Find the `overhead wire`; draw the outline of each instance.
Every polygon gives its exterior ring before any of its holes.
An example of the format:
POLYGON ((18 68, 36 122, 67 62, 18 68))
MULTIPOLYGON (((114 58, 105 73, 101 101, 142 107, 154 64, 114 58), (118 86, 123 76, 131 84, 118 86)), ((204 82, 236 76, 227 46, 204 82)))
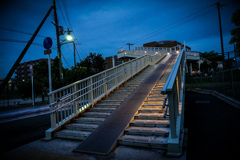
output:
MULTIPOLYGON (((32 33, 20 31, 18 30, 12 29, 1 27, 0 28, 2 30, 6 30, 7 31, 19 33, 29 35, 34 35, 32 33)), ((45 38, 48 36, 38 35, 40 34, 36 35, 39 37, 45 38)), ((56 38, 51 38, 54 39, 56 40, 56 38)))
POLYGON ((137 43, 144 40, 148 39, 157 35, 161 33, 165 30, 171 30, 169 29, 174 28, 178 26, 189 22, 193 20, 195 20, 195 19, 207 14, 209 11, 206 10, 212 7, 210 6, 208 6, 203 9, 197 11, 175 22, 171 23, 171 24, 161 28, 158 30, 148 34, 133 41, 130 43, 137 43))
MULTIPOLYGON (((76 35, 74 31, 69 17, 67 9, 66 4, 61 0, 62 5, 64 9, 66 15, 67 21, 69 25, 67 25, 72 31, 74 37, 76 37, 76 35)), ((75 48, 79 57, 79 61, 81 61, 78 49, 78 47, 76 44, 75 48)), ((63 13, 62 16, 64 17, 63 13)), ((78 39, 75 40, 78 41, 78 39)))

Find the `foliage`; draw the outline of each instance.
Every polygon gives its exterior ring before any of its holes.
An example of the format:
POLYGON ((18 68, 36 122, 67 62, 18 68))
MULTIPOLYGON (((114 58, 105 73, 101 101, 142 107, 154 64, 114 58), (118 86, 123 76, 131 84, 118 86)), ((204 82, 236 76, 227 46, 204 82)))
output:
POLYGON ((204 58, 204 62, 202 63, 200 67, 203 72, 204 73, 209 72, 207 71, 211 69, 216 70, 218 65, 217 61, 222 61, 222 57, 223 56, 219 55, 219 53, 212 51, 209 52, 201 53, 201 57, 204 58))
POLYGON ((231 44, 235 44, 235 49, 233 50, 237 53, 238 57, 240 53, 240 9, 239 9, 235 11, 232 16, 232 23, 234 23, 237 28, 233 29, 231 32, 232 37, 229 43, 231 44))
POLYGON ((100 72, 104 70, 105 68, 105 61, 103 57, 102 58, 102 54, 90 53, 85 59, 80 62, 79 66, 84 67, 88 68, 87 69, 87 76, 91 76, 92 75, 100 72))
POLYGON ((22 98, 24 99, 30 97, 31 97, 32 93, 32 87, 31 89, 32 84, 31 86, 31 80, 26 80, 28 81, 24 81, 17 85, 18 91, 18 92, 24 96, 22 98))
MULTIPOLYGON (((72 67, 69 69, 65 69, 63 68, 64 79, 64 83, 60 80, 59 65, 59 61, 58 57, 55 57, 51 64, 52 80, 52 86, 53 90, 60 88, 65 85, 67 85, 80 80, 97 73, 103 71, 105 68, 105 61, 103 57, 102 58, 102 54, 90 53, 89 56, 88 56, 74 67, 72 67)), ((48 62, 46 61, 40 61, 38 65, 35 65, 33 69, 34 71, 34 89, 35 95, 42 95, 42 94, 47 92, 49 87, 48 66, 48 62)), ((31 80, 28 80, 24 82, 21 82, 18 86, 19 93, 23 94, 24 98, 31 97, 31 80)))

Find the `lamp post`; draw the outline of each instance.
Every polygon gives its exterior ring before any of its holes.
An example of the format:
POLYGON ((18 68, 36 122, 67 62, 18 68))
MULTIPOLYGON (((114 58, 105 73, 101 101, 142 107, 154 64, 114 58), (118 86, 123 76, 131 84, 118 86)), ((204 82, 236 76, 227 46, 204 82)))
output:
POLYGON ((62 45, 66 44, 73 43, 74 53, 74 66, 76 66, 76 60, 75 49, 75 45, 76 45, 74 40, 73 39, 72 34, 71 36, 70 32, 73 32, 68 29, 67 31, 64 31, 66 33, 67 32, 67 36, 66 37, 60 44, 60 49, 62 45))

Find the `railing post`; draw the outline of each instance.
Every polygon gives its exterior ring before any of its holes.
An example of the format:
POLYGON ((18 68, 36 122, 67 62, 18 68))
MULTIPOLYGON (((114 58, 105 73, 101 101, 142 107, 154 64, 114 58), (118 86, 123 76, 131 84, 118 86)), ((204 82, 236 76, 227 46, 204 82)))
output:
MULTIPOLYGON (((45 131, 45 139, 47 140, 51 140, 52 138, 52 132, 56 127, 56 113, 51 111, 55 110, 54 109, 54 108, 51 104, 50 109, 50 114, 51 128, 45 131)), ((55 101, 54 94, 55 93, 51 93, 49 96, 49 102, 50 104, 55 101)))
POLYGON ((90 93, 91 106, 93 107, 93 102, 94 104, 93 100, 94 102, 93 91, 93 82, 91 77, 90 80, 90 84, 91 88, 90 86, 91 92, 90 91, 91 95, 90 93))
POLYGON ((170 123, 170 127, 171 133, 170 131, 171 135, 171 138, 175 138, 177 137, 176 130, 176 117, 175 113, 176 115, 175 108, 175 104, 174 106, 175 102, 175 94, 174 92, 170 92, 169 94, 168 92, 168 96, 169 112, 170 123))
MULTIPOLYGON (((74 114, 77 114, 78 112, 78 100, 75 100, 74 103, 74 114)), ((76 92, 77 91, 77 87, 75 83, 74 87, 74 91, 72 92, 76 92)), ((75 93, 73 97, 76 98, 77 98, 77 95, 75 93)))
POLYGON ((124 81, 126 81, 126 65, 124 63, 124 81))
MULTIPOLYGON (((51 128, 56 128, 56 113, 51 111, 55 110, 53 109, 55 109, 55 107, 51 105, 50 107, 50 111, 53 112, 51 114, 51 128)), ((53 103, 55 101, 54 94, 55 93, 51 94, 52 100, 53 103)), ((50 101, 50 103, 51 103, 51 102, 50 101)))
POLYGON ((116 72, 115 81, 115 87, 118 87, 118 68, 115 68, 115 74, 116 72))
POLYGON ((105 94, 107 94, 108 90, 108 86, 107 73, 105 72, 104 76, 105 74, 105 94))

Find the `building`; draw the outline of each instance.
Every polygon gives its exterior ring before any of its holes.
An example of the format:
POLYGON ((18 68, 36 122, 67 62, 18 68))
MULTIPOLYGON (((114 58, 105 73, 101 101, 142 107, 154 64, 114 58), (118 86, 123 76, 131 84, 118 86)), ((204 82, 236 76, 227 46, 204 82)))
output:
POLYGON ((202 62, 200 58, 200 52, 194 51, 187 51, 186 54, 187 64, 187 68, 186 73, 188 73, 192 76, 194 74, 200 74, 200 65, 202 62))
MULTIPOLYGON (((181 50, 184 46, 185 45, 181 43, 176 41, 170 40, 165 40, 161 41, 155 41, 143 44, 143 47, 158 47, 162 48, 160 47, 166 48, 170 48, 172 50, 181 50)), ((190 47, 186 46, 186 51, 190 51, 191 49, 190 47)))
POLYGON ((48 59, 37 59, 39 60, 34 60, 26 62, 20 63, 15 72, 16 76, 15 75, 16 82, 17 84, 23 81, 25 81, 31 78, 31 71, 30 67, 31 65, 34 66, 38 64, 39 64, 40 61, 48 61, 48 59))
MULTIPOLYGON (((153 55, 162 52, 166 52, 171 53, 173 52, 180 53, 180 51, 184 48, 184 44, 178 42, 176 41, 166 40, 164 41, 160 41, 156 42, 156 41, 143 44, 143 47, 135 47, 134 50, 130 50, 118 49, 118 58, 120 62, 125 62, 142 56, 146 54, 151 55, 153 55)), ((187 46, 186 47, 186 51, 191 51, 191 48, 187 46)))
POLYGON ((107 57, 105 58, 105 62, 106 66, 105 64, 105 69, 107 69, 111 68, 120 64, 119 60, 117 56, 118 55, 114 55, 114 56, 107 57))

